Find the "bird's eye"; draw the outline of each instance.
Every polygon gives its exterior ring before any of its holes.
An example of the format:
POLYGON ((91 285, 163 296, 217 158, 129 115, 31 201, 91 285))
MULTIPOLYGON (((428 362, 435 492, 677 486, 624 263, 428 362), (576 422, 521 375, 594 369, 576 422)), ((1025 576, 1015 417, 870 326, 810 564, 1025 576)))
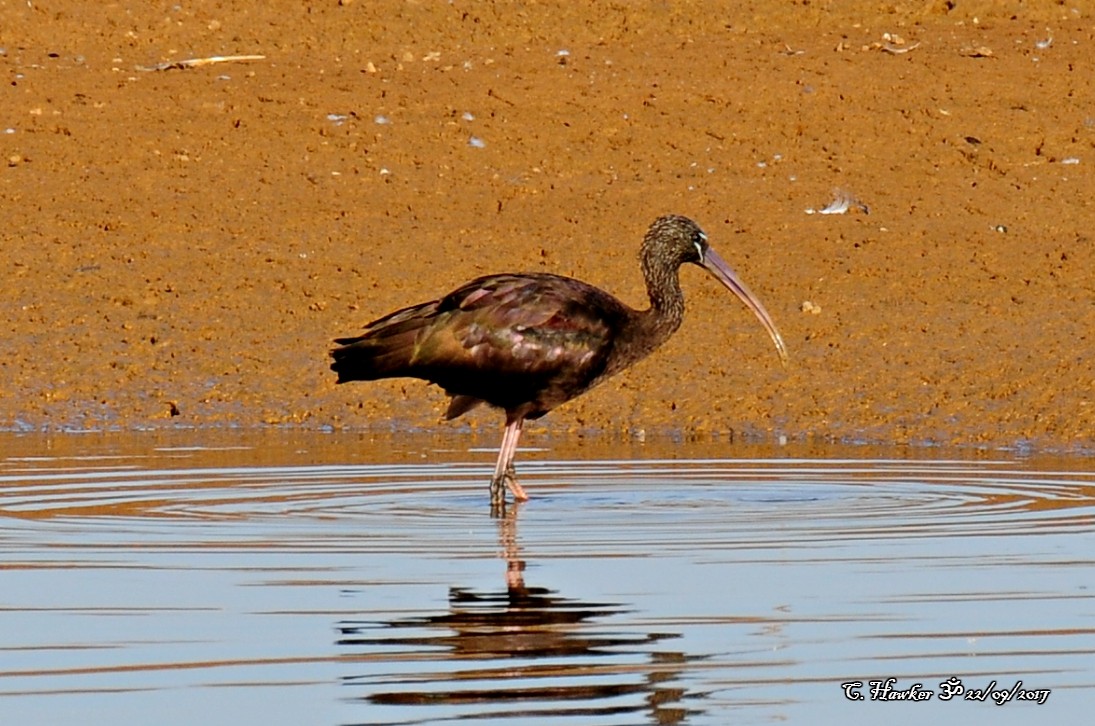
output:
POLYGON ((699 262, 703 263, 707 246, 707 236, 701 231, 697 231, 693 237, 693 244, 697 252, 699 262))

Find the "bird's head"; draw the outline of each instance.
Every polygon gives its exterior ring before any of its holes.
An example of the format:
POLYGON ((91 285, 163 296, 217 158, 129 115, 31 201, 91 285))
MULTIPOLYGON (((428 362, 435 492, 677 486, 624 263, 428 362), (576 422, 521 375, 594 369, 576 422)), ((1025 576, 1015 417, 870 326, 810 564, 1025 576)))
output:
POLYGON ((670 271, 674 272, 685 263, 695 264, 703 268, 737 296, 754 313, 764 326, 775 344, 783 365, 787 364, 788 358, 785 345, 779 332, 764 306, 732 269, 709 245, 707 236, 693 220, 680 215, 661 216, 653 222, 644 238, 641 250, 642 265, 648 280, 670 271))
POLYGON ((678 267, 684 263, 702 264, 709 248, 707 236, 693 220, 680 215, 667 215, 658 218, 653 222, 643 240, 641 254, 644 265, 660 266, 669 268, 678 267))

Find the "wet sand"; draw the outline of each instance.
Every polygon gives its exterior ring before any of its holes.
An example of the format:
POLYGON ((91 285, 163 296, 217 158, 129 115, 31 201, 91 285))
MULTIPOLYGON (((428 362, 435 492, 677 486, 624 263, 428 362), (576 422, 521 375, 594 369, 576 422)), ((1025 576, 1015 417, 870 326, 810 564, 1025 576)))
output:
MULTIPOLYGON (((415 380, 336 387, 325 358, 330 341, 393 309, 438 296, 471 277, 493 271, 545 270, 587 279, 639 307, 644 293, 635 258, 639 239, 652 218, 668 212, 691 215, 764 301, 784 333, 793 362, 783 371, 764 331, 735 300, 697 270, 682 275, 689 308, 683 329, 661 352, 532 428, 624 435, 675 430, 689 435, 1089 449, 1095 421, 1095 254, 1091 234, 1095 193, 1095 81, 1089 71, 1095 18, 1054 2, 873 3, 748 4, 730 11, 713 2, 581 10, 565 3, 503 5, 379 2, 272 3, 242 8, 204 2, 162 7, 95 6, 66 2, 0 5, 0 66, 5 72, 0 138, 3 261, 0 265, 0 427, 21 430, 290 426, 381 430, 437 427, 445 396, 415 380), (266 57, 186 69, 145 70, 174 60, 238 54, 266 57), (869 209, 809 215, 832 201, 834 189, 846 190, 869 209)), ((500 423, 496 413, 474 412, 467 424, 493 433, 500 423)))

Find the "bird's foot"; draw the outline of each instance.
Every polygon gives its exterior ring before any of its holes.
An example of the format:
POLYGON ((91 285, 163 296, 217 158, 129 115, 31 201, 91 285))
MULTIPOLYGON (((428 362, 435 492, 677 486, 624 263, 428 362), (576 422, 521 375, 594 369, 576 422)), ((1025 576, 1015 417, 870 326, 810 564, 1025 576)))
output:
POLYGON ((506 471, 503 478, 506 485, 513 495, 514 500, 522 502, 527 501, 529 497, 525 492, 522 486, 518 483, 514 467, 511 465, 506 471))
POLYGON ((515 502, 527 501, 528 496, 517 480, 514 470, 511 466, 501 477, 496 477, 491 480, 490 488, 492 517, 504 516, 506 503, 505 498, 506 489, 509 488, 515 502))
POLYGON ((506 516, 505 485, 505 476, 492 478, 490 486, 490 493, 491 501, 490 505, 492 518, 501 518, 506 516))

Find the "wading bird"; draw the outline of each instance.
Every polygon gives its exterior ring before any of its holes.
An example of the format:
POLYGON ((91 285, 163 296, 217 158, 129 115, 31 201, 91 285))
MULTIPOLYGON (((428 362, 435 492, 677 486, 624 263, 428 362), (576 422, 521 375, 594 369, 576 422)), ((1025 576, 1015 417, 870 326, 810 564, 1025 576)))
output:
POLYGON ((647 356, 669 338, 682 324, 685 307, 678 272, 685 262, 701 266, 735 294, 763 322, 785 365, 788 353, 779 332, 761 302, 709 245, 706 234, 689 218, 673 215, 655 219, 642 241, 640 258, 651 307, 636 311, 600 289, 576 279, 541 273, 487 275, 468 282, 440 299, 401 309, 366 325, 362 335, 334 340, 339 346, 330 351, 338 382, 412 376, 439 385, 451 398, 445 417, 451 420, 485 402, 506 412, 506 425, 490 488, 492 506, 503 506, 506 486, 518 501, 528 497, 516 478, 513 462, 524 420, 536 419, 647 356))

